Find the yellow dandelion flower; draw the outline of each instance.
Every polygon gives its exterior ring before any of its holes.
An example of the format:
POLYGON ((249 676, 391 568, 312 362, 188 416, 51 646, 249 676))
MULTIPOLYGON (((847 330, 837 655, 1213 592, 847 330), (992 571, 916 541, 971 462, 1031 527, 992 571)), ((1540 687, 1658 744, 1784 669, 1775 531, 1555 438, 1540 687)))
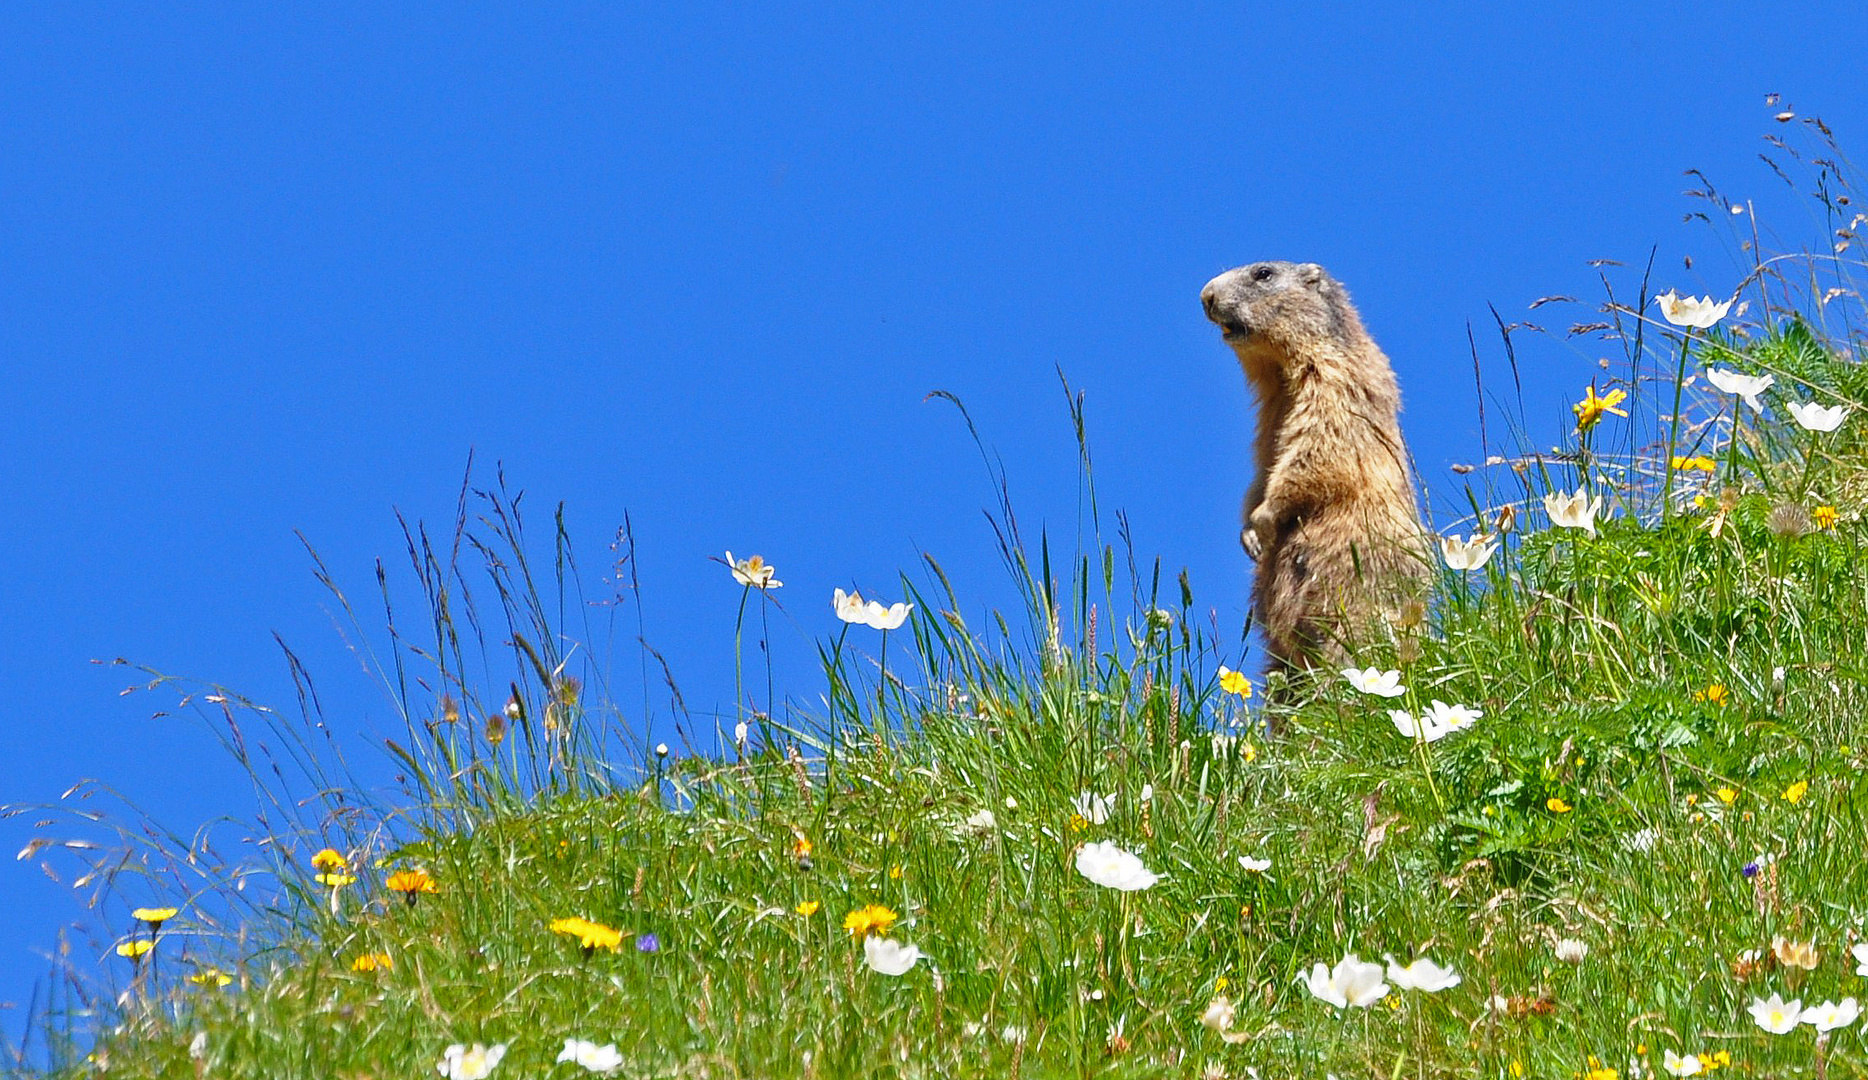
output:
POLYGON ((230 984, 233 980, 231 975, 217 968, 206 967, 186 977, 188 982, 202 987, 222 987, 230 984))
POLYGON ((1799 803, 1806 794, 1811 782, 1807 780, 1800 780, 1790 785, 1783 791, 1782 796, 1785 800, 1793 804, 1799 803))
POLYGON ((884 906, 872 904, 849 912, 843 920, 843 928, 854 937, 861 939, 871 934, 886 935, 898 918, 897 913, 884 906))
POLYGON ((810 857, 814 849, 814 844, 809 838, 801 834, 797 834, 794 838, 792 849, 795 857, 800 858, 810 857))
POLYGON ((1812 521, 1819 530, 1827 530, 1835 528, 1840 518, 1835 507, 1831 505, 1822 505, 1815 508, 1812 512, 1812 521))
POLYGON ((403 893, 412 906, 420 895, 438 893, 438 886, 424 869, 402 870, 392 875, 386 881, 386 887, 392 891, 403 893))
POLYGON ((1560 797, 1552 797, 1546 800, 1547 809, 1554 813, 1562 814, 1569 812, 1574 808, 1560 797))
POLYGON ((338 852, 331 848, 325 848, 320 850, 311 857, 311 865, 318 871, 327 873, 348 870, 347 860, 338 852))
POLYGON ((1089 823, 1083 815, 1079 814, 1073 813, 1068 822, 1068 827, 1073 831, 1082 831, 1087 828, 1089 823))
POLYGON ((1701 471, 1710 473, 1716 471, 1716 464, 1713 459, 1705 455, 1683 456, 1675 455, 1671 460, 1673 468, 1678 471, 1701 471))
POLYGON ((581 947, 588 952, 599 947, 614 951, 619 947, 623 936, 622 932, 604 924, 577 917, 553 919, 549 925, 551 931, 578 938, 581 947))
POLYGON ((115 949, 116 954, 139 962, 142 957, 153 949, 154 945, 152 940, 138 938, 117 945, 115 949))
POLYGON ((379 970, 393 970, 393 961, 388 953, 362 953, 354 959, 351 965, 351 970, 358 972, 371 972, 379 970))
POLYGON ((1244 700, 1249 700, 1253 692, 1250 680, 1241 673, 1222 666, 1218 670, 1219 683, 1222 690, 1227 693, 1232 694, 1244 700))
POLYGON ((1730 702, 1730 693, 1727 687, 1722 684, 1715 683, 1708 685, 1705 689, 1694 693, 1693 700, 1697 702, 1704 702, 1723 707, 1730 702))
POLYGON ((1627 396, 1625 391, 1618 389, 1611 390, 1608 394, 1598 397, 1594 383, 1587 388, 1585 398, 1571 407, 1577 418, 1578 431, 1585 431, 1591 428, 1607 413, 1627 418, 1627 412, 1617 407, 1627 396))
POLYGON ((1721 787, 1713 793, 1723 805, 1731 806, 1735 800, 1737 793, 1735 789, 1728 787, 1721 787))
POLYGON ((132 917, 149 924, 153 928, 157 928, 164 922, 178 915, 178 909, 173 907, 141 907, 132 911, 132 917))
POLYGON ((902 878, 903 874, 903 866, 897 865, 890 868, 888 877, 892 880, 898 880, 902 878))
POLYGON ((815 914, 819 909, 821 905, 819 901, 813 900, 799 902, 794 909, 799 916, 809 917, 815 914))

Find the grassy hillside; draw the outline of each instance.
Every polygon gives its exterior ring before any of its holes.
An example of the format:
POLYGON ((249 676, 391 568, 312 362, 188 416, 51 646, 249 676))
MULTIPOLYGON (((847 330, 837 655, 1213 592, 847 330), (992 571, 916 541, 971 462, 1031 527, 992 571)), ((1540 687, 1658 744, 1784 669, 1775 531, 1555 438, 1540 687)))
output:
MULTIPOLYGON (((619 1076, 1614 1077, 1664 1075, 1668 1055, 1705 1055, 1702 1070, 1758 1077, 1868 1075, 1860 1025, 1767 1032, 1751 1007, 1774 994, 1809 1005, 1863 994, 1854 956, 1868 914, 1864 526, 1868 377, 1854 340, 1770 300, 1761 277, 1751 313, 1702 330, 1673 327, 1647 299, 1608 306, 1629 367, 1598 391, 1632 390, 1630 418, 1583 408, 1560 453, 1503 459, 1474 474, 1474 530, 1501 542, 1482 569, 1443 569, 1432 599, 1353 647, 1356 666, 1398 672, 1398 697, 1362 691, 1337 672, 1268 690, 1220 678, 1221 636, 1183 582, 1102 541, 1071 555, 1024 543, 1007 506, 997 520, 1026 608, 975 626, 934 561, 903 582, 913 612, 894 631, 822 618, 828 711, 790 726, 750 712, 738 752, 605 764, 621 752, 599 675, 573 679, 515 519, 497 496, 473 528, 495 590, 480 609, 453 562, 414 541, 432 628, 399 631, 383 672, 409 711, 409 737, 392 744, 411 797, 381 805, 348 781, 315 731, 211 690, 195 701, 269 727, 274 751, 315 779, 293 800, 259 754, 244 757, 269 796, 259 865, 218 860, 193 838, 144 840, 136 866, 167 850, 185 870, 140 879, 138 895, 180 910, 160 923, 124 919, 120 934, 120 996, 68 981, 44 1013, 55 1076, 391 1077, 447 1074, 446 1047, 506 1049, 488 1076, 585 1076, 565 1040, 614 1044, 619 1076), (1442 990, 1348 987, 1324 985, 1346 953, 1450 966, 1459 982, 1442 990), (1403 736, 1390 710, 1421 716, 1438 702, 1480 714, 1433 741, 1403 736), (1706 367, 1775 377, 1758 410, 1707 386, 1706 367), (1591 529, 1556 524, 1544 497, 1578 490, 1604 501, 1591 529), (1788 410, 1802 401, 1852 408, 1836 432, 1807 431, 1788 410), (891 947, 913 945, 922 957, 902 974, 884 974, 891 947), (1670 421, 1682 371, 1683 422, 1670 421)), ((720 573, 752 619, 766 597, 720 573)))

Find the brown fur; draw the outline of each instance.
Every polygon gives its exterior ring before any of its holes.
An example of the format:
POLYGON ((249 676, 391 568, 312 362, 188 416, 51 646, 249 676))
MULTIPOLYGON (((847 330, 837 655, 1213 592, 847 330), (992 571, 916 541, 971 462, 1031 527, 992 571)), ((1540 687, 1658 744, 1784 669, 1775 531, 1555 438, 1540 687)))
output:
POLYGON ((1428 573, 1425 542, 1398 422, 1399 393, 1391 363, 1368 335, 1341 285, 1316 264, 1263 262, 1229 271, 1206 284, 1201 297, 1209 318, 1221 327, 1260 403, 1256 444, 1257 474, 1246 495, 1241 543, 1259 565, 1254 593, 1255 612, 1270 644, 1272 670, 1309 667, 1313 662, 1341 660, 1343 632, 1400 602, 1428 573))

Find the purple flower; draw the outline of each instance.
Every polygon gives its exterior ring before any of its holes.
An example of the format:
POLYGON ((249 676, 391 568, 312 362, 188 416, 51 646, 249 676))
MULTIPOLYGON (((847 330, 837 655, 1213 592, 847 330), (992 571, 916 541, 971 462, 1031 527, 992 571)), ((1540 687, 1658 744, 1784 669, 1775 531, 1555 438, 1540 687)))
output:
POLYGON ((639 952, 646 953, 656 953, 660 950, 659 938, 653 933, 643 933, 636 938, 636 947, 639 952))
POLYGON ((1752 861, 1745 864, 1742 868, 1742 873, 1745 878, 1752 878, 1759 872, 1759 865, 1756 861, 1752 861))

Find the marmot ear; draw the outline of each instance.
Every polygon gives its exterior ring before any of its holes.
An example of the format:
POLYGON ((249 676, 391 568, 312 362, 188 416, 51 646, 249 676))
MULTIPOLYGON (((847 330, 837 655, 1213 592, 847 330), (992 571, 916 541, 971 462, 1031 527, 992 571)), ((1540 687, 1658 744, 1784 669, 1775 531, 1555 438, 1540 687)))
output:
POLYGON ((1305 283, 1314 285, 1326 280, 1327 276, 1321 265, 1313 263, 1300 264, 1298 269, 1301 278, 1305 283))

